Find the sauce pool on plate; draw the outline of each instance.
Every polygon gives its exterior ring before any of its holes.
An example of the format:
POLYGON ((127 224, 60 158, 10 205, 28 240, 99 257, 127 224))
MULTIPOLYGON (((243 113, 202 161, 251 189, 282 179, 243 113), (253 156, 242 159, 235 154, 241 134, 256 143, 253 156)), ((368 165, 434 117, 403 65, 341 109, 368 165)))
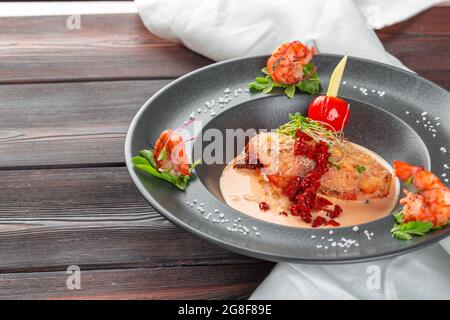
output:
MULTIPOLYGON (((258 171, 245 169, 239 169, 233 168, 233 161, 225 167, 220 178, 220 188, 225 202, 230 206, 239 211, 255 218, 269 222, 293 227, 308 228, 312 228, 311 224, 306 223, 296 216, 279 214, 282 212, 289 212, 289 207, 290 203, 289 199, 274 188, 272 186, 265 176, 260 175, 258 171), (270 203, 269 210, 264 211, 259 208, 262 201, 270 203)), ((352 226, 365 223, 382 218, 391 213, 397 203, 400 189, 398 179, 394 178, 391 182, 389 192, 387 196, 383 198, 364 200, 344 200, 328 196, 321 195, 329 200, 335 205, 339 205, 343 210, 342 214, 336 220, 340 223, 340 227, 352 226)), ((375 153, 359 145, 351 144, 355 147, 374 158, 377 162, 391 172, 393 172, 392 167, 381 157, 375 153)))

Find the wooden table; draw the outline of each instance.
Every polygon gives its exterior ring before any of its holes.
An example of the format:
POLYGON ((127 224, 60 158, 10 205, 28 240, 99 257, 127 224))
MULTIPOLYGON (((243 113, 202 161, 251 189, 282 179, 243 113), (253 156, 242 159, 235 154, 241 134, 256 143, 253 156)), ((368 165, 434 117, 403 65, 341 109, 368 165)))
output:
MULTIPOLYGON (((127 128, 134 114, 151 95, 177 77, 212 62, 176 44, 170 43, 149 33, 135 14, 81 16, 81 30, 66 29, 67 16, 0 18, 0 298, 106 298, 123 299, 146 298, 247 298, 272 268, 274 264, 237 255, 210 244, 174 226, 153 210, 134 187, 124 166, 123 145, 127 128), (78 265, 81 269, 81 290, 69 290, 66 286, 68 265, 78 265)), ((379 35, 388 50, 399 58, 410 68, 446 88, 450 88, 450 6, 433 8, 406 22, 380 31, 379 35)))

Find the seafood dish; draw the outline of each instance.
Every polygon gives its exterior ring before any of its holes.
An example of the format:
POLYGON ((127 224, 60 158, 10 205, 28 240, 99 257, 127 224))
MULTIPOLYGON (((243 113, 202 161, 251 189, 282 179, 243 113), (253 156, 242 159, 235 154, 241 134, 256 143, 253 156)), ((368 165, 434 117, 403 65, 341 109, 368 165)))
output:
POLYGON ((221 179, 221 191, 227 203, 238 210, 261 219, 290 226, 307 227, 332 226, 350 226, 380 218, 390 213, 397 203, 399 190, 397 182, 393 175, 393 171, 385 161, 372 152, 360 146, 347 141, 330 148, 322 141, 316 142, 300 131, 296 131, 296 138, 279 133, 261 133, 251 139, 244 151, 224 169, 221 179), (307 139, 307 143, 301 145, 307 139))
MULTIPOLYGON (((317 67, 312 63, 316 50, 296 40, 277 47, 269 57, 266 65, 261 71, 263 75, 248 84, 249 91, 268 94, 282 89, 289 100, 297 93, 313 95, 306 114, 298 112, 286 115, 288 122, 259 132, 248 140, 244 148, 232 161, 225 165, 220 178, 220 192, 227 205, 251 217, 273 223, 300 228, 338 228, 363 224, 392 215, 393 219, 392 236, 397 239, 405 240, 447 227, 450 217, 450 190, 439 178, 419 164, 414 165, 395 159, 392 166, 374 151, 353 142, 345 136, 345 128, 352 120, 350 103, 338 95, 348 56, 343 57, 333 72, 325 95, 317 95, 322 89, 317 67)), ((186 190, 199 160, 189 163, 184 141, 177 128, 164 130, 157 139, 153 149, 142 150, 132 160, 135 167, 140 171, 171 183, 181 190, 186 190)), ((182 126, 188 126, 192 119, 182 126)))

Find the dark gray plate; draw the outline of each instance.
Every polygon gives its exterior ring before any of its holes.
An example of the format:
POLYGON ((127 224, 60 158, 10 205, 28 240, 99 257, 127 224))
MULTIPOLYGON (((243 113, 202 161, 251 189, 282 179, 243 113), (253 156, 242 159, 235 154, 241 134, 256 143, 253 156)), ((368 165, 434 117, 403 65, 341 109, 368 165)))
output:
MULTIPOLYGON (((269 223, 252 218, 231 208, 224 203, 219 190, 219 178, 223 165, 198 165, 196 178, 192 179, 187 191, 183 193, 167 182, 136 172, 130 160, 141 149, 150 148, 162 130, 177 127, 189 118, 191 113, 195 111, 196 118, 203 121, 204 128, 216 128, 222 131, 228 128, 275 128, 287 121, 288 112, 301 111, 304 115, 312 97, 306 94, 296 94, 295 99, 289 99, 280 92, 268 95, 261 93, 250 93, 243 91, 235 98, 233 89, 246 88, 247 84, 260 74, 259 70, 265 65, 267 57, 253 57, 217 63, 195 71, 178 79, 155 94, 139 111, 132 122, 127 135, 125 147, 126 164, 133 181, 144 196, 158 211, 175 224, 205 239, 236 252, 264 259, 278 261, 294 261, 308 263, 337 263, 375 259, 404 253, 433 243, 447 236, 450 232, 449 228, 409 241, 400 241, 392 238, 390 232, 393 222, 391 216, 359 226, 358 232, 349 228, 334 228, 331 235, 329 229, 311 229, 293 228, 269 223), (339 242, 342 238, 355 240, 360 244, 346 249, 339 246, 330 246, 333 241, 339 242), (218 97, 223 97, 225 88, 231 88, 232 101, 219 108, 218 97), (215 99, 215 104, 212 108, 217 115, 212 117, 210 111, 204 114, 205 102, 215 99), (248 233, 228 231, 235 223, 248 229, 248 233), (374 234, 369 239, 366 232, 374 234)), ((414 74, 386 65, 362 59, 349 58, 340 92, 341 96, 350 102, 352 115, 345 134, 348 138, 376 152, 389 162, 397 159, 424 166, 439 175, 445 173, 450 176, 446 166, 450 164, 449 153, 442 151, 450 148, 450 130, 447 125, 450 121, 450 94, 440 87, 414 74)), ((315 57, 313 62, 317 65, 323 88, 327 88, 330 75, 341 57, 322 54, 315 57)))

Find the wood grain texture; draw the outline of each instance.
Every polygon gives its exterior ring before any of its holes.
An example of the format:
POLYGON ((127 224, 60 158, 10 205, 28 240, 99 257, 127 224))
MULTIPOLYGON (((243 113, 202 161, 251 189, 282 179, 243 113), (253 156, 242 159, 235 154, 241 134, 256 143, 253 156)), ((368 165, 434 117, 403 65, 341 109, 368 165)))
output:
POLYGON ((148 98, 171 81, 165 80, 149 80, 147 81, 132 81, 61 83, 52 84, 0 85, 0 168, 14 168, 52 166, 90 166, 124 164, 123 148, 125 136, 129 125, 135 114, 148 98))
MULTIPOLYGON (((128 125, 136 112, 148 98, 174 78, 212 62, 181 46, 158 38, 147 31, 136 14, 82 16, 81 30, 68 30, 65 16, 0 18, 0 294, 0 298, 54 299, 59 298, 113 299, 182 298, 246 298, 270 270, 273 264, 237 255, 210 244, 172 225, 153 210, 133 186, 123 165, 123 143, 128 125), (73 263, 82 268, 82 291, 69 291, 66 287, 66 267, 73 263)), ((377 32, 387 49, 413 70, 448 89, 450 85, 450 26, 448 22, 450 7, 435 7, 407 21, 377 32)))
POLYGON ((240 263, 245 264, 256 263, 257 260, 241 256, 215 246, 176 227, 153 210, 133 185, 125 167, 107 167, 45 170, 12 170, 0 171, 0 180, 2 184, 0 195, 0 273, 51 270, 64 270, 68 265, 75 264, 85 269, 133 267, 145 267, 240 263))
POLYGON ((391 53, 398 58, 408 67, 426 78, 450 90, 450 6, 435 7, 421 13, 415 17, 406 21, 383 29, 377 32, 387 51, 391 53))
POLYGON ((115 270, 103 270, 81 271, 81 290, 69 290, 66 286, 66 280, 69 275, 63 272, 19 273, 0 275, 0 299, 242 299, 247 298, 264 278, 271 269, 271 264, 262 262, 258 264, 248 265, 233 265, 182 267, 146 268, 115 270))
POLYGON ((118 15, 82 15, 81 20, 81 29, 70 30, 66 26, 67 16, 21 17, 0 18, 0 83, 16 83, 125 79, 151 79, 171 78, 179 76, 210 63, 211 61, 187 49, 181 45, 163 40, 148 32, 137 14, 122 14, 118 15))
MULTIPOLYGON (((211 61, 186 49, 180 45, 163 40, 153 35, 144 27, 137 14, 123 14, 119 15, 83 15, 80 30, 70 30, 66 28, 66 16, 5 18, 0 19, 0 83, 43 82, 97 80, 173 78, 210 63, 211 61)), ((408 67, 448 88, 450 84, 448 68, 449 62, 448 48, 450 35, 448 20, 450 13, 450 6, 441 6, 432 8, 405 22, 381 30, 377 32, 388 51, 402 60, 408 67), (431 52, 436 55, 436 59, 423 59, 431 52)))

